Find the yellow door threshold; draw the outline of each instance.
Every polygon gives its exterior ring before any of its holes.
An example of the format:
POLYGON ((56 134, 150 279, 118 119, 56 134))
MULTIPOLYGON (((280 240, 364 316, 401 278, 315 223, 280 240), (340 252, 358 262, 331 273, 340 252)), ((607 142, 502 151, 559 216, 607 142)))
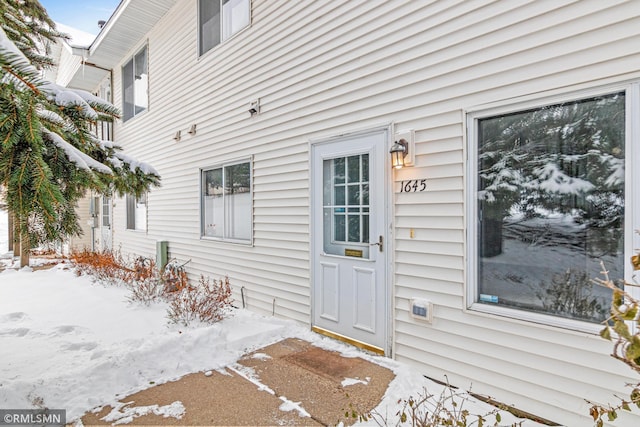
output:
POLYGON ((385 351, 381 348, 345 336, 316 326, 312 326, 311 329, 312 331, 343 342, 350 344, 354 346, 368 351, 380 355, 384 355, 385 351))

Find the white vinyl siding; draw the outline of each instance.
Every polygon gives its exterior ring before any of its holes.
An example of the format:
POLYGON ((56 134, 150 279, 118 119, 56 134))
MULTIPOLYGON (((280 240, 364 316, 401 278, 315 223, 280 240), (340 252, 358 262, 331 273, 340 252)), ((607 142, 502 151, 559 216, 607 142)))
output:
POLYGON ((76 208, 76 212, 78 215, 78 220, 83 232, 80 236, 72 236, 69 240, 69 250, 72 252, 77 252, 85 250, 92 250, 92 235, 93 233, 91 225, 93 224, 92 209, 92 202, 90 197, 86 197, 79 200, 76 208))
MULTIPOLYGON (((466 266, 466 196, 467 147, 466 110, 519 98, 526 100, 598 86, 640 79, 640 9, 636 1, 532 1, 396 2, 353 0, 319 1, 253 0, 251 26, 216 50, 216 55, 197 56, 196 2, 178 2, 148 34, 150 83, 154 108, 127 124, 116 123, 116 142, 132 155, 150 162, 162 175, 162 186, 149 193, 148 233, 114 233, 114 247, 146 256, 154 255, 156 240, 168 240, 171 257, 185 261, 190 275, 229 276, 236 292, 244 285, 249 309, 271 315, 275 307, 275 315, 310 324, 309 141, 392 123, 398 131, 415 130, 415 165, 392 173, 393 239, 386 247, 393 251, 393 356, 416 367, 421 373, 465 387, 566 425, 588 425, 587 399, 605 404, 624 394, 631 372, 609 356, 611 345, 595 335, 466 310, 466 284, 470 279, 466 266), (249 155, 253 156, 253 245, 231 245, 201 238, 199 170, 249 155), (409 315, 409 298, 426 298, 435 305, 432 325, 415 322, 409 315), (399 193, 401 180, 428 179, 426 192, 399 193), (249 102, 260 97, 261 115, 250 117, 249 102), (197 135, 186 134, 192 124, 197 124, 197 135), (179 129, 183 136, 179 143, 172 138, 179 129)), ((114 208, 114 229, 124 229, 125 204, 119 201, 114 208)), ((638 423, 626 415, 619 425, 638 423)), ((640 228, 636 207, 634 227, 640 228)), ((114 88, 122 84, 116 72, 114 88)))

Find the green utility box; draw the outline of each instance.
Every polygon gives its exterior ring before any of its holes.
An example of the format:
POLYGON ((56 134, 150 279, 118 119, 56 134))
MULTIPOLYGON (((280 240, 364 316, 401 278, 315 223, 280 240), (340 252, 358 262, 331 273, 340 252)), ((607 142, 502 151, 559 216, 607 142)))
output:
POLYGON ((156 241, 156 263, 158 270, 162 271, 168 263, 168 241, 156 241))

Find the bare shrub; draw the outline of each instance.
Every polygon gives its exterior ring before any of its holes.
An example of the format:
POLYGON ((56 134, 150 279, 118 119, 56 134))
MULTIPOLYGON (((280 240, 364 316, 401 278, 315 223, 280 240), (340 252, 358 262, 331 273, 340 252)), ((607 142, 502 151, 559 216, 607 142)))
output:
POLYGON ((155 260, 149 258, 139 257, 134 262, 133 268, 131 270, 131 274, 127 277, 126 281, 131 289, 131 293, 128 298, 130 302, 136 302, 148 305, 153 302, 163 299, 164 295, 164 288, 161 282, 161 277, 156 268, 155 260))
POLYGON ((90 274, 95 281, 109 285, 125 284, 131 291, 129 301, 148 305, 157 301, 167 301, 169 305, 167 317, 173 323, 187 325, 195 321, 206 323, 214 323, 223 319, 231 305, 231 290, 228 277, 218 281, 201 276, 197 286, 190 285, 184 265, 172 260, 160 273, 153 258, 138 257, 131 263, 125 261, 119 251, 108 251, 94 252, 86 250, 72 254, 71 258, 76 267, 76 275, 90 274))
POLYGON ((170 322, 187 326, 195 321, 205 323, 215 323, 222 320, 230 307, 232 302, 230 285, 228 277, 217 281, 201 275, 199 282, 197 286, 187 286, 174 294, 170 300, 170 306, 168 310, 168 317, 170 322))
MULTIPOLYGON (((467 427, 500 426, 502 420, 499 407, 482 414, 474 414, 464 406, 470 400, 470 392, 461 391, 447 383, 439 394, 430 392, 425 388, 415 396, 410 396, 398 401, 402 406, 396 414, 397 419, 393 420, 386 417, 375 411, 365 415, 357 415, 353 412, 344 414, 360 421, 374 421, 378 426, 403 425, 408 422, 413 427, 429 427, 448 426, 467 427)), ((524 422, 517 422, 509 426, 521 426, 524 422)))
POLYGON ((164 287, 161 282, 157 277, 152 277, 139 280, 132 283, 130 296, 129 294, 128 299, 131 302, 140 303, 147 306, 154 302, 160 301, 166 299, 166 294, 164 290, 164 287))
POLYGON ((159 273, 154 260, 146 258, 138 257, 134 264, 132 277, 129 283, 131 288, 130 301, 149 305, 150 303, 162 300, 170 301, 172 298, 172 294, 181 290, 188 286, 188 277, 184 268, 184 264, 180 265, 173 261, 167 264, 161 273, 159 273))
POLYGON ((127 283, 132 272, 126 265, 126 262, 119 251, 104 250, 102 251, 91 251, 85 250, 73 253, 70 258, 76 268, 75 272, 77 276, 88 275, 92 276, 94 280, 107 285, 118 285, 123 283, 127 283))
MULTIPOLYGON (((609 317, 606 322, 605 328, 600 332, 600 337, 613 342, 613 349, 611 356, 630 367, 635 373, 640 375, 640 300, 618 286, 611 280, 605 266, 601 262, 603 279, 595 279, 595 282, 610 289, 613 294, 609 317)), ((604 421, 615 421, 620 411, 632 412, 632 405, 640 409, 640 380, 639 382, 627 384, 631 391, 628 398, 619 398, 619 403, 603 405, 591 402, 590 414, 593 418, 595 425, 599 427, 604 425, 604 421)), ((640 253, 631 257, 631 262, 634 272, 640 271, 640 253)), ((632 283, 624 282, 625 287, 640 287, 636 280, 632 283)))
POLYGON ((178 264, 174 259, 165 266, 162 277, 163 285, 164 283, 165 292, 170 293, 180 291, 190 285, 189 282, 188 276, 184 267, 186 264, 178 264))

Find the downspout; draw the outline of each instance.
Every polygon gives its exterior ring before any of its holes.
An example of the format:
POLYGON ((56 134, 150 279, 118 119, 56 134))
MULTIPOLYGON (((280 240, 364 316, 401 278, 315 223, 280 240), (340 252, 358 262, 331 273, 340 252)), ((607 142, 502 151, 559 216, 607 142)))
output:
MULTIPOLYGON (((108 101, 113 105, 114 105, 114 95, 113 74, 113 69, 112 67, 109 71, 110 87, 110 98, 112 98, 108 101)), ((112 124, 111 133, 111 137, 114 142, 115 142, 115 127, 113 123, 112 124)))

